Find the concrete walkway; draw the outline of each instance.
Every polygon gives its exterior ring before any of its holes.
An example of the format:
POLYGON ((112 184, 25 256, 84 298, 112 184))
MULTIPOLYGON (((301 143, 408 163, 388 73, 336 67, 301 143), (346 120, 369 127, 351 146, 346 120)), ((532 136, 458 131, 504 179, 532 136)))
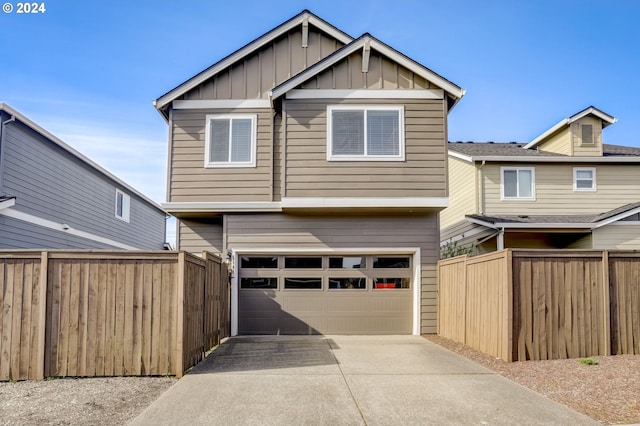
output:
POLYGON ((479 424, 556 424, 591 425, 597 422, 417 336, 272 336, 268 337, 240 337, 229 339, 204 361, 173 386, 133 421, 134 425, 372 425, 479 424))

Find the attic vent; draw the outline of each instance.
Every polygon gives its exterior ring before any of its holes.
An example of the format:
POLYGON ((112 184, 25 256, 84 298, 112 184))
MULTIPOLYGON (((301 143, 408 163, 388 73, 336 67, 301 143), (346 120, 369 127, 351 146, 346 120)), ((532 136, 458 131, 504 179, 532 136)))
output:
POLYGON ((593 131, 593 126, 589 124, 589 125, 586 124, 581 126, 582 138, 582 144, 585 145, 592 145, 594 144, 593 131))

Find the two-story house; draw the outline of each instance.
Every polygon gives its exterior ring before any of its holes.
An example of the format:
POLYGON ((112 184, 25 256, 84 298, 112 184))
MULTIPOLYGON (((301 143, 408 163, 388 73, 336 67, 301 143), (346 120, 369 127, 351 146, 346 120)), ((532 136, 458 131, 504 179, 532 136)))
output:
POLYGON ((640 249, 640 149, 603 143, 602 130, 616 122, 615 118, 594 107, 589 107, 561 121, 529 143, 481 143, 463 142, 449 143, 449 185, 450 205, 440 213, 441 243, 445 252, 454 246, 477 254, 507 248, 583 248, 606 249, 640 249))
POLYGON ((153 103, 169 124, 169 165, 166 209, 178 218, 177 247, 192 252, 211 250, 229 258, 232 264, 232 334, 334 333, 339 334, 432 333, 436 331, 436 264, 439 254, 438 212, 447 206, 447 114, 464 94, 461 88, 370 35, 354 38, 305 10, 160 97, 153 103))
POLYGON ((7 104, 0 103, 0 249, 163 249, 165 244, 166 212, 156 203, 7 104))

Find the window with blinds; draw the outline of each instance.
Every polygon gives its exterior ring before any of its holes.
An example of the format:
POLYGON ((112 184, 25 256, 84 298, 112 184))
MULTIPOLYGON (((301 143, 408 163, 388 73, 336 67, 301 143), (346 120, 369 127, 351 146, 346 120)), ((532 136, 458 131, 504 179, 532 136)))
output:
POLYGON ((354 106, 342 105, 340 106, 329 106, 327 110, 328 122, 328 129, 327 133, 328 145, 327 154, 328 160, 338 160, 349 161, 366 160, 399 161, 404 160, 403 107, 399 106, 354 106))
POLYGON ((256 115, 208 115, 206 128, 205 167, 255 167, 256 138, 256 115))

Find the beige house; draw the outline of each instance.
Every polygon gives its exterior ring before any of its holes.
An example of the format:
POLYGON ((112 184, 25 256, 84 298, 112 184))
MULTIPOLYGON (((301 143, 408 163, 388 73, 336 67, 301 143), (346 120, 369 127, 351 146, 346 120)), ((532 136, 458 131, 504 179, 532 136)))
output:
POLYGON ((178 219, 177 248, 196 253, 207 250, 222 254, 232 265, 232 334, 320 333, 347 334, 415 334, 436 332, 436 265, 439 255, 438 213, 447 206, 447 114, 465 93, 461 88, 370 35, 354 38, 305 10, 160 97, 154 104, 169 125, 169 165, 166 209, 178 219))
POLYGON ((440 213, 441 244, 444 253, 453 247, 466 249, 476 254, 507 248, 583 248, 606 249, 640 249, 640 149, 603 143, 603 129, 616 122, 615 118, 594 107, 590 107, 562 121, 529 143, 449 143, 448 163, 450 205, 440 213))

